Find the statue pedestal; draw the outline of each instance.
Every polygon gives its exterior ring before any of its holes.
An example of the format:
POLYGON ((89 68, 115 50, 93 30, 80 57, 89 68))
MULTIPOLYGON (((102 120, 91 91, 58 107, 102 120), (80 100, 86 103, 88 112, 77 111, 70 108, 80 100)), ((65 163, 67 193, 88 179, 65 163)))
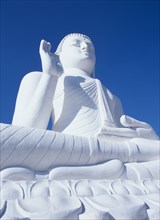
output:
POLYGON ((86 138, 73 136, 51 131, 19 127, 3 124, 1 124, 1 182, 1 198, 0 215, 1 219, 85 219, 83 220, 92 219, 123 219, 127 220, 140 219, 160 219, 159 212, 160 209, 159 204, 160 192, 159 179, 159 156, 151 155, 151 159, 147 161, 146 156, 138 154, 136 150, 136 144, 127 142, 119 142, 101 141, 94 138, 86 138), (141 157, 142 162, 137 162, 141 157))

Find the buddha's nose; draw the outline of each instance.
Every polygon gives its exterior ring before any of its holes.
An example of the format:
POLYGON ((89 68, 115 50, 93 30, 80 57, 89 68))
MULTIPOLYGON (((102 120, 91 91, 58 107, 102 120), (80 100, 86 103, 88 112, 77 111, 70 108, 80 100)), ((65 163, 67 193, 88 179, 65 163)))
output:
POLYGON ((81 44, 81 49, 83 50, 88 48, 88 44, 87 43, 83 41, 81 44))

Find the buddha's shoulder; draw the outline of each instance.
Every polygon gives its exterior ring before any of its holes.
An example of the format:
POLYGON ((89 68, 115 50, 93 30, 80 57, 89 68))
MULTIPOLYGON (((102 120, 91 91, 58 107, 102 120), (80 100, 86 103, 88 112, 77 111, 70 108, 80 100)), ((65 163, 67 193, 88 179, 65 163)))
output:
POLYGON ((35 72, 31 72, 27 74, 22 78, 21 85, 25 85, 23 84, 29 85, 27 84, 33 85, 37 85, 37 83, 39 83, 42 78, 42 82, 45 81, 43 82, 50 80, 53 76, 50 74, 37 71, 33 71, 35 72))
POLYGON ((29 81, 35 79, 40 79, 43 73, 38 71, 34 71, 34 72, 27 73, 22 79, 22 82, 27 81, 29 81))

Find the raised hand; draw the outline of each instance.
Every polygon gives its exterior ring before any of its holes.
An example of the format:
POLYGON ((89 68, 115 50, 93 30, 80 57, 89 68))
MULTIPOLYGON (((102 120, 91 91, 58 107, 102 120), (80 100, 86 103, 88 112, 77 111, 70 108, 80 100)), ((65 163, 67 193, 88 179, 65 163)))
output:
POLYGON ((44 73, 48 73, 54 75, 59 75, 58 66, 59 57, 56 55, 50 52, 51 48, 51 44, 48 42, 44 40, 41 40, 39 50, 40 55, 41 59, 42 66, 42 70, 44 73))

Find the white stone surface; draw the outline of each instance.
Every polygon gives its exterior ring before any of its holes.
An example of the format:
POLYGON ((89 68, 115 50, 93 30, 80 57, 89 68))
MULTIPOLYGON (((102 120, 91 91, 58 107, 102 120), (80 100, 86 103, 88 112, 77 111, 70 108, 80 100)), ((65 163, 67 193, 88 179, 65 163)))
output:
MULTIPOLYGON (((61 166, 75 166, 96 165, 99 163, 103 163, 115 159, 114 165, 109 166, 111 170, 112 166, 115 171, 119 166, 119 170, 123 169, 122 163, 131 162, 145 162, 159 159, 159 155, 160 147, 158 140, 149 140, 138 138, 133 139, 130 141, 119 142, 111 141, 89 137, 81 137, 77 136, 69 135, 63 133, 45 130, 36 129, 24 127, 12 126, 4 124, 1 124, 1 162, 0 160, 1 169, 14 166, 21 166, 26 167, 32 169, 36 171, 41 171, 45 172, 54 167, 61 166)), ((98 169, 98 165, 96 169, 98 169)))
POLYGON ((43 39, 40 45, 40 55, 42 63, 42 72, 33 72, 26 75, 22 80, 18 94, 12 125, 1 124, 0 129, 1 158, 0 162, 1 190, 0 218, 4 220, 19 219, 32 220, 37 219, 54 219, 58 220, 75 219, 85 220, 89 219, 132 220, 147 220, 160 219, 160 194, 160 186, 159 182, 160 168, 159 156, 160 148, 158 137, 150 125, 128 116, 124 115, 120 100, 101 84, 99 80, 92 77, 95 67, 96 58, 94 46, 90 38, 81 34, 71 34, 62 40, 55 54, 50 53, 51 44, 43 39), (47 130, 48 122, 52 114, 52 131, 47 130))
POLYGON ((29 127, 47 129, 50 116, 52 114, 53 130, 68 134, 76 135, 84 137, 85 136, 100 136, 106 139, 110 138, 118 140, 138 137, 150 139, 156 139, 158 138, 153 129, 148 124, 124 115, 120 100, 102 85, 100 81, 91 77, 95 67, 96 56, 94 46, 91 40, 87 37, 82 35, 72 34, 65 38, 58 48, 59 48, 56 54, 50 53, 51 43, 42 40, 40 46, 40 53, 42 64, 42 68, 43 72, 33 72, 26 75, 23 79, 21 83, 17 98, 13 121, 12 125, 24 126, 29 127), (63 72, 58 71, 58 65, 61 65, 61 71, 63 72))
POLYGON ((1 150, 2 160, 0 176, 2 181, 1 188, 1 208, 0 213, 1 219, 13 219, 13 216, 19 219, 105 219, 159 219, 159 194, 160 190, 159 179, 160 170, 159 155, 159 142, 156 140, 135 139, 136 144, 139 140, 139 145, 135 144, 134 140, 125 142, 114 142, 87 137, 83 137, 67 135, 57 132, 1 124, 1 150), (74 141, 70 141, 73 137, 74 141))

